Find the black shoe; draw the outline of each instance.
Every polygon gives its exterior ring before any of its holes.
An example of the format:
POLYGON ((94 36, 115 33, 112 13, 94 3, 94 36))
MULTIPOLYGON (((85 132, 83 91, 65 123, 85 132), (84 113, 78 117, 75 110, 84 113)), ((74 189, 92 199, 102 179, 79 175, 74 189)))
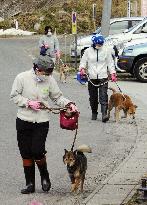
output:
POLYGON ((43 191, 48 192, 49 191, 51 187, 51 183, 49 177, 49 176, 41 180, 42 188, 43 191))
POLYGON ((97 120, 97 113, 92 113, 92 116, 91 120, 97 120))
POLYGON ((102 122, 104 122, 104 123, 108 121, 109 120, 109 116, 107 114, 108 106, 106 105, 101 105, 102 118, 102 122))
MULTIPOLYGON (((22 195, 23 194, 27 194, 34 193, 35 191, 35 164, 36 163, 32 162, 32 166, 24 166, 24 171, 26 182, 26 188, 21 190, 22 195)), ((33 160, 29 159, 27 159, 31 161, 30 162, 33 160)), ((25 159, 24 162, 25 164, 25 159)))
POLYGON ((32 185, 31 183, 27 185, 26 188, 21 190, 22 195, 23 194, 27 194, 34 193, 35 192, 35 188, 33 184, 32 185))
POLYGON ((49 177, 49 172, 48 174, 46 159, 44 158, 40 160, 36 160, 36 163, 38 167, 40 173, 41 179, 42 190, 46 192, 47 192, 49 191, 51 187, 51 183, 49 177))
POLYGON ((102 122, 106 123, 109 119, 110 118, 106 115, 102 115, 102 122))

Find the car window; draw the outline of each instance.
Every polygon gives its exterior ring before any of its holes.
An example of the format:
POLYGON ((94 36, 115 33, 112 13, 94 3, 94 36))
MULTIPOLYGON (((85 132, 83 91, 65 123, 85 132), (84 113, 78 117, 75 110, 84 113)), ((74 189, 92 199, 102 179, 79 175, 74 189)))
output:
MULTIPOLYGON (((139 21, 138 23, 137 23, 133 26, 124 32, 127 33, 128 33, 132 31, 135 27, 141 23, 143 23, 139 21)), ((140 27, 139 26, 139 28, 140 28, 140 27)))
POLYGON ((121 33, 125 30, 128 29, 128 21, 119 21, 112 23, 110 26, 109 34, 111 34, 109 35, 121 33))
POLYGON ((141 21, 139 20, 132 20, 131 22, 131 26, 129 28, 135 25, 141 21))
POLYGON ((129 29, 141 21, 139 20, 129 20, 128 23, 128 29, 129 29))
POLYGON ((134 33, 134 34, 138 34, 142 32, 142 33, 147 33, 147 23, 145 23, 137 29, 134 33), (143 30, 144 31, 142 31, 142 30, 143 30))

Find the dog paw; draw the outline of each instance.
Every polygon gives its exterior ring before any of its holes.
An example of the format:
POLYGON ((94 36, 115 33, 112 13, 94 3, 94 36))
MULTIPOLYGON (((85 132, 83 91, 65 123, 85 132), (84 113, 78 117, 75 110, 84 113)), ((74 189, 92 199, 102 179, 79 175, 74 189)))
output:
POLYGON ((136 121, 135 120, 131 120, 130 119, 129 124, 136 124, 136 121))

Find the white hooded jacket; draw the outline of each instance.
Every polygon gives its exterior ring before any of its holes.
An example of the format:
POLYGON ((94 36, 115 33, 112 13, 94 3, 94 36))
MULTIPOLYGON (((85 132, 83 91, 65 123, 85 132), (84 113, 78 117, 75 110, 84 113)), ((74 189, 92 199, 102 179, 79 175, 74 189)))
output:
POLYGON ((87 48, 84 53, 81 59, 80 64, 80 69, 83 68, 85 69, 87 66, 88 70, 89 78, 92 79, 101 79, 106 78, 108 77, 108 73, 113 74, 111 73, 116 73, 114 63, 111 52, 111 49, 104 45, 98 49, 95 49, 92 47, 87 48))

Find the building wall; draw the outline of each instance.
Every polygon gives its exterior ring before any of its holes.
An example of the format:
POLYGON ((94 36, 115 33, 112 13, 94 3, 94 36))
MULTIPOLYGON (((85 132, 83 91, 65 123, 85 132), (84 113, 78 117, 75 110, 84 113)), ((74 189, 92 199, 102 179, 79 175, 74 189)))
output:
POLYGON ((147 16, 147 0, 141 0, 141 16, 147 16))

